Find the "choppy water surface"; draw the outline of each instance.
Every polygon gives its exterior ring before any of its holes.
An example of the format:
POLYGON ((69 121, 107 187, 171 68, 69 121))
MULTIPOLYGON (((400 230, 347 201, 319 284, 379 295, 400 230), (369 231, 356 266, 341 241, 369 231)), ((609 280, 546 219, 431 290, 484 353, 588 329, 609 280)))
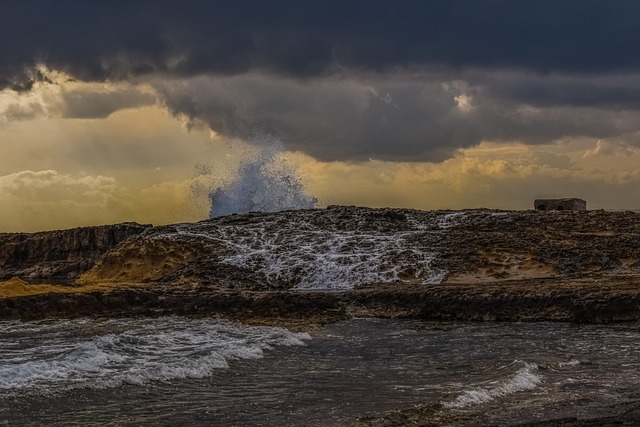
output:
POLYGON ((597 326, 548 323, 429 323, 368 319, 340 322, 309 333, 294 333, 281 328, 251 327, 218 319, 194 319, 172 317, 155 319, 80 320, 47 322, 0 322, 0 425, 335 425, 352 423, 358 416, 421 404, 442 403, 444 413, 478 415, 486 422, 502 424, 570 416, 587 418, 604 414, 610 405, 637 399, 640 388, 640 331, 636 325, 597 326))

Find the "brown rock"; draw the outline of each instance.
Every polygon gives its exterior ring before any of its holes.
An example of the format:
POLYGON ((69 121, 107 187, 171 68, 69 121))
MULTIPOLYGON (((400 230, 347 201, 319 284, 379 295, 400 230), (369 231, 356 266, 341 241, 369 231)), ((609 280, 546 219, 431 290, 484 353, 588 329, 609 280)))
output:
POLYGON ((139 234, 151 226, 132 223, 121 223, 123 224, 76 228, 65 230, 51 231, 28 234, 24 233, 0 233, 0 279, 8 279, 15 276, 30 281, 72 281, 81 274, 92 266, 99 257, 130 236, 139 234))
POLYGON ((33 280, 70 279, 84 273, 78 282, 97 285, 79 287, 73 295, 48 294, 0 299, 0 317, 66 315, 145 313, 220 315, 257 319, 373 316, 452 320, 551 320, 607 322, 640 320, 640 215, 633 212, 565 211, 546 214, 535 211, 497 211, 482 209, 459 211, 424 211, 335 206, 328 209, 240 215, 186 224, 156 227, 127 224, 24 235, 0 235, 0 264, 4 275, 33 280), (349 280, 361 280, 354 290, 301 292, 297 287, 316 273, 343 264, 349 280), (387 271, 395 268, 397 281, 370 272, 379 266, 387 271), (435 271, 437 280, 429 283, 426 279, 435 271))

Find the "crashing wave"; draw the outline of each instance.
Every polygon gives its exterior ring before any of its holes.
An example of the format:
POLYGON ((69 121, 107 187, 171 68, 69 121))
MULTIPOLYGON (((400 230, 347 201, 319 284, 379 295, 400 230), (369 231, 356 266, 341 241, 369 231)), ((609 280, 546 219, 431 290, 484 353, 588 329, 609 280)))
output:
MULTIPOLYGON (((263 353, 277 346, 291 346, 304 345, 304 340, 311 339, 307 333, 294 333, 282 328, 248 326, 219 319, 190 319, 179 317, 165 317, 154 319, 116 319, 94 324, 91 320, 80 319, 57 323, 47 331, 46 325, 29 346, 11 348, 11 357, 5 358, 0 366, 0 398, 14 397, 20 395, 54 394, 74 389, 102 389, 118 387, 127 384, 145 384, 149 382, 189 378, 202 378, 212 375, 217 369, 229 368, 228 361, 236 359, 258 359, 263 357, 263 353), (61 341, 58 337, 76 331, 73 341, 61 341), (85 331, 95 327, 106 332, 88 336, 85 331)), ((15 333, 28 333, 29 323, 19 323, 14 326, 15 333)), ((35 324, 34 328, 42 328, 40 324, 35 324)), ((2 347, 12 346, 6 342, 2 347)))
POLYGON ((277 142, 262 147, 255 159, 245 161, 241 166, 235 179, 217 188, 209 194, 209 198, 211 202, 210 218, 234 214, 253 212, 274 212, 286 210, 307 209, 316 207, 317 199, 306 195, 303 183, 299 176, 295 166, 288 162, 283 155, 283 148, 281 143, 277 142))
POLYGON ((457 409, 462 409, 469 406, 486 403, 498 398, 513 394, 521 391, 525 391, 534 389, 542 382, 542 378, 538 373, 538 365, 533 363, 525 363, 525 366, 520 369, 511 377, 490 387, 481 387, 474 389, 465 391, 452 401, 443 403, 443 407, 457 409))

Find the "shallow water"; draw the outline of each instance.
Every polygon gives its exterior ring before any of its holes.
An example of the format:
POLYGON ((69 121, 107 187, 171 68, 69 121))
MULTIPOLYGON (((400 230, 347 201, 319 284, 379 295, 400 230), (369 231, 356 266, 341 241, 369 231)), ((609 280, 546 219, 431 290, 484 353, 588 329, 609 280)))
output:
POLYGON ((421 404, 442 403, 444 414, 472 414, 485 422, 501 424, 569 416, 590 417, 601 415, 609 404, 630 401, 640 388, 640 332, 636 325, 579 325, 552 323, 432 323, 371 319, 358 319, 336 323, 306 334, 293 333, 281 328, 251 327, 218 319, 194 319, 170 317, 157 319, 76 320, 49 322, 0 322, 0 424, 11 425, 333 425, 352 423, 358 416, 421 404))

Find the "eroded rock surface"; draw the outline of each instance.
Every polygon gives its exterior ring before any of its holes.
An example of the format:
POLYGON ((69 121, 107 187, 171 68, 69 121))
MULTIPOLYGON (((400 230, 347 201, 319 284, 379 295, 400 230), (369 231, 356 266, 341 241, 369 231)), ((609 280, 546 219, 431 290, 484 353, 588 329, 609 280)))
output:
POLYGON ((24 308, 30 304, 54 315, 76 311, 123 312, 127 310, 186 314, 190 313, 258 317, 306 316, 345 317, 366 315, 439 319, 613 321, 640 320, 640 215, 633 212, 577 211, 556 212, 475 210, 455 211, 425 211, 335 206, 323 209, 229 216, 199 222, 153 227, 129 224, 26 235, 0 234, 0 276, 28 279, 77 279, 76 284, 93 290, 85 296, 32 296, 29 303, 13 299, 12 306, 0 305, 0 316, 15 317, 26 311, 33 317, 38 311, 24 308), (122 285, 120 290, 96 291, 96 284, 122 285))
POLYGON ((640 271, 640 217, 637 213, 596 211, 576 212, 497 211, 485 210, 451 211, 420 211, 397 209, 375 209, 352 207, 331 207, 327 209, 263 214, 258 213, 220 218, 196 223, 153 228, 125 242, 105 255, 81 280, 88 281, 145 282, 151 281, 185 283, 217 287, 260 290, 293 289, 309 290, 324 289, 345 290, 374 283, 461 283, 556 277, 561 278, 600 275, 637 275, 640 271))

